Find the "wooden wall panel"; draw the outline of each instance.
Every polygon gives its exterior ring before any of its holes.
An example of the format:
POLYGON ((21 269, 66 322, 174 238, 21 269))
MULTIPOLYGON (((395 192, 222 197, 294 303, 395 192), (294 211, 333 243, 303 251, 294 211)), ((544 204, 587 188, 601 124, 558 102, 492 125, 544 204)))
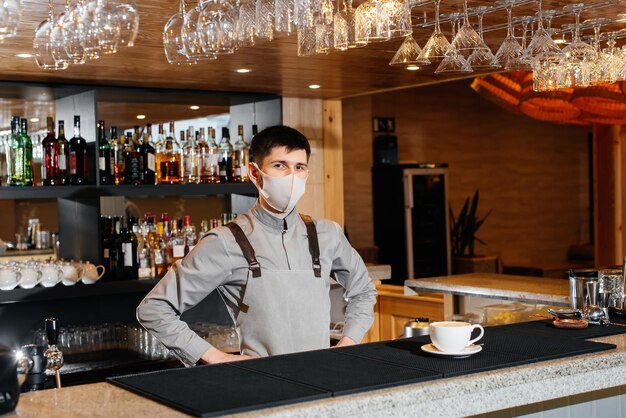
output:
POLYGON ((342 227, 344 224, 344 198, 343 165, 342 130, 342 106, 340 100, 325 100, 323 107, 324 149, 324 173, 325 217, 339 223, 342 227))
POLYGON ((449 164, 449 186, 451 206, 457 214, 465 199, 479 189, 481 194, 479 212, 481 216, 491 209, 492 213, 478 235, 488 246, 477 245, 477 253, 499 255, 505 264, 526 263, 557 263, 565 261, 568 245, 589 242, 588 171, 588 130, 584 128, 545 123, 523 116, 513 115, 485 100, 470 89, 468 80, 344 100, 344 162, 347 225, 354 246, 373 246, 370 173, 372 145, 371 116, 392 116, 396 118, 400 160, 408 162, 444 162, 449 164))

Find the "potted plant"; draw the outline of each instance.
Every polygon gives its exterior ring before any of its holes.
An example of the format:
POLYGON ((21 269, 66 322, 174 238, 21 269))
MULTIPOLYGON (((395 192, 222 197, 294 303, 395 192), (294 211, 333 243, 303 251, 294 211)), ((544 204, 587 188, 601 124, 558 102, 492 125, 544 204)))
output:
POLYGON ((487 272, 498 273, 498 258, 495 256, 476 255, 474 251, 476 241, 484 245, 486 243, 476 236, 477 232, 484 223, 491 212, 490 210, 482 219, 478 219, 477 212, 479 200, 479 192, 477 189, 472 198, 467 197, 457 219, 451 207, 450 211, 452 258, 453 256, 452 269, 454 274, 468 273, 473 272, 487 272))

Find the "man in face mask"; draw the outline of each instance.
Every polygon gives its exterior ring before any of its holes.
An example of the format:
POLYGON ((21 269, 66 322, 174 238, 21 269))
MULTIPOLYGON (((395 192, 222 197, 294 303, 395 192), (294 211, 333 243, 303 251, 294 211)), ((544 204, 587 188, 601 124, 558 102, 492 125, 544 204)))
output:
POLYGON ((309 170, 310 147, 308 141, 300 132, 285 126, 274 126, 261 131, 252 139, 250 152, 254 162, 248 165, 249 177, 259 191, 259 200, 255 206, 225 226, 211 230, 185 258, 176 262, 164 277, 136 308, 138 321, 188 366, 201 362, 209 364, 330 347, 330 275, 344 287, 347 303, 344 332, 338 347, 359 343, 372 324, 376 292, 361 258, 348 242, 338 224, 324 219, 315 220, 296 211, 295 206, 304 193, 309 170), (235 324, 239 338, 241 356, 222 352, 197 335, 180 319, 180 315, 201 301, 214 289, 220 293, 235 324))

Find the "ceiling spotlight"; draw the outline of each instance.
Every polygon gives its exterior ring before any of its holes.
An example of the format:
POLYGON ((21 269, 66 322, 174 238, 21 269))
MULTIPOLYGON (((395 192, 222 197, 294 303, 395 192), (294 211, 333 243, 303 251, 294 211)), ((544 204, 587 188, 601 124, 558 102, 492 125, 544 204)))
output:
POLYGON ((30 122, 37 123, 35 122, 39 122, 39 118, 33 117, 35 118, 30 118, 30 122))
POLYGON ((322 86, 316 84, 312 84, 308 86, 308 88, 313 89, 318 89, 322 86))
POLYGON ((235 70, 237 71, 235 72, 240 73, 248 73, 252 71, 251 69, 245 68, 240 68, 235 70))
POLYGON ((416 65, 410 65, 405 68, 410 71, 415 71, 420 69, 420 67, 416 65))
POLYGON ((194 110, 198 110, 200 107, 197 105, 192 105, 188 107, 190 108, 188 109, 194 110))
POLYGON ((136 116, 137 119, 142 120, 146 118, 146 115, 140 114, 136 116))
POLYGON ((17 56, 15 57, 22 58, 32 58, 33 56, 32 54, 26 53, 20 53, 15 55, 17 56))
POLYGON ((560 39, 555 39, 554 42, 556 44, 565 44, 566 42, 566 40, 562 38, 558 38, 560 39))

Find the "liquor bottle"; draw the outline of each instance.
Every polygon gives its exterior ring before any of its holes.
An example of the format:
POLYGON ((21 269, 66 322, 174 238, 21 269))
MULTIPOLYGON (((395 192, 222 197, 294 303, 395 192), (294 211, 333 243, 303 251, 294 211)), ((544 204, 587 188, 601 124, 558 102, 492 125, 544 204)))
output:
POLYGON ((98 150, 99 180, 101 185, 109 185, 115 183, 115 178, 111 152, 111 146, 109 141, 107 140, 105 132, 105 121, 100 120, 97 127, 98 133, 98 150))
POLYGON ((109 145, 110 143, 111 164, 113 169, 114 183, 115 185, 119 185, 124 183, 124 157, 123 153, 124 149, 124 141, 125 137, 122 135, 118 137, 117 127, 111 127, 109 145))
POLYGON ((165 140, 164 145, 162 148, 162 154, 160 159, 159 168, 160 166, 161 183, 166 184, 179 184, 181 175, 180 171, 181 167, 181 152, 179 143, 174 137, 173 126, 173 122, 170 122, 170 126, 172 130, 165 140))
POLYGON ((24 161, 24 145, 19 131, 20 125, 20 120, 19 116, 14 116, 11 121, 11 132, 8 149, 8 164, 9 186, 25 186, 24 177, 25 172, 24 161))
POLYGON ((33 148, 31 138, 27 135, 28 128, 27 123, 27 119, 23 118, 20 121, 20 134, 24 149, 24 164, 24 186, 33 186, 33 170, 32 166, 33 154, 33 148))
POLYGON ((58 136, 57 140, 58 144, 58 160, 60 183, 62 185, 66 185, 70 184, 69 155, 69 143, 65 136, 64 125, 64 121, 59 119, 58 124, 58 136))
POLYGON ((230 182, 233 180, 232 165, 232 147, 230 143, 229 133, 228 128, 224 127, 222 129, 222 139, 220 144, 218 161, 219 169, 219 178, 221 183, 230 182))
POLYGON ((165 242, 162 237, 163 237, 164 226, 162 222, 159 222, 156 228, 155 239, 151 241, 153 252, 153 256, 155 268, 155 277, 160 278, 164 276, 167 271, 166 256, 166 247, 165 242))
POLYGON ((48 186, 60 185, 59 160, 59 145, 54 132, 54 122, 52 117, 47 117, 47 126, 48 134, 41 143, 43 160, 42 167, 42 173, 43 185, 48 186))
POLYGON ((102 257, 103 265, 105 268, 103 279, 104 281, 108 281, 112 279, 112 274, 115 270, 111 270, 111 247, 112 241, 114 242, 113 230, 114 226, 113 222, 113 218, 109 216, 101 216, 100 221, 100 228, 102 232, 102 257))
POLYGON ((187 133, 187 137, 186 141, 182 144, 183 152, 183 178, 181 182, 188 183, 198 183, 198 177, 197 162, 193 127, 189 127, 187 133))
POLYGON ((8 168, 7 169, 8 141, 5 135, 0 138, 0 187, 4 184, 9 185, 7 172, 8 168))
POLYGON ((204 162, 205 177, 202 180, 202 182, 207 183, 220 183, 219 175, 218 152, 218 147, 215 141, 215 129, 209 126, 208 131, 208 139, 207 143, 208 149, 208 158, 205 157, 204 162))
POLYGON ((124 161, 124 183, 137 185, 142 184, 143 178, 143 161, 141 155, 134 147, 134 142, 131 134, 127 132, 126 141, 124 145, 123 157, 124 161))
POLYGON ((187 255, 195 246, 197 242, 197 236, 195 226, 191 224, 191 218, 189 215, 185 215, 183 219, 183 238, 185 247, 184 250, 184 254, 187 255))
POLYGON ((172 220, 169 222, 170 234, 169 239, 166 244, 168 259, 167 261, 169 265, 169 267, 174 264, 177 260, 182 259, 185 255, 185 245, 183 232, 179 230, 178 226, 178 222, 176 220, 172 220))
POLYGON ((141 239, 138 244, 138 279, 141 280, 149 279, 155 277, 155 268, 152 248, 149 241, 148 235, 149 235, 152 222, 150 215, 146 214, 145 221, 139 229, 139 232, 141 239))
POLYGON ((110 255, 110 262, 111 280, 122 280, 124 268, 123 264, 122 241, 122 233, 123 217, 115 217, 114 216, 111 237, 109 257, 110 255))
POLYGON ((249 153, 248 147, 243 138, 243 125, 238 125, 238 136, 233 148, 233 182, 248 182, 247 167, 249 159, 248 157, 249 153))
POLYGON ((153 139, 152 134, 151 124, 146 124, 146 132, 143 133, 142 139, 142 143, 139 147, 138 152, 142 156, 143 164, 143 183, 152 185, 156 184, 155 163, 155 149, 152 143, 153 139))
POLYGON ((138 264, 137 255, 138 241, 132 229, 134 224, 134 219, 129 216, 123 219, 121 236, 122 272, 122 278, 125 280, 138 280, 138 264))
POLYGON ((198 138, 196 142, 197 172, 198 170, 198 182, 204 183, 208 183, 208 178, 210 174, 210 161, 209 146, 205 138, 204 133, 204 128, 200 128, 198 138))
POLYGON ((86 183, 86 170, 87 166, 86 143, 85 139, 80 136, 80 116, 76 115, 74 117, 74 136, 69 142, 70 172, 70 183, 73 185, 80 185, 86 183))
POLYGON ((156 177, 155 180, 156 184, 161 184, 162 180, 161 169, 161 164, 163 157, 165 153, 164 150, 166 139, 164 135, 163 126, 162 122, 158 126, 158 135, 154 145, 155 151, 155 159, 156 157, 155 166, 155 173, 156 177))

